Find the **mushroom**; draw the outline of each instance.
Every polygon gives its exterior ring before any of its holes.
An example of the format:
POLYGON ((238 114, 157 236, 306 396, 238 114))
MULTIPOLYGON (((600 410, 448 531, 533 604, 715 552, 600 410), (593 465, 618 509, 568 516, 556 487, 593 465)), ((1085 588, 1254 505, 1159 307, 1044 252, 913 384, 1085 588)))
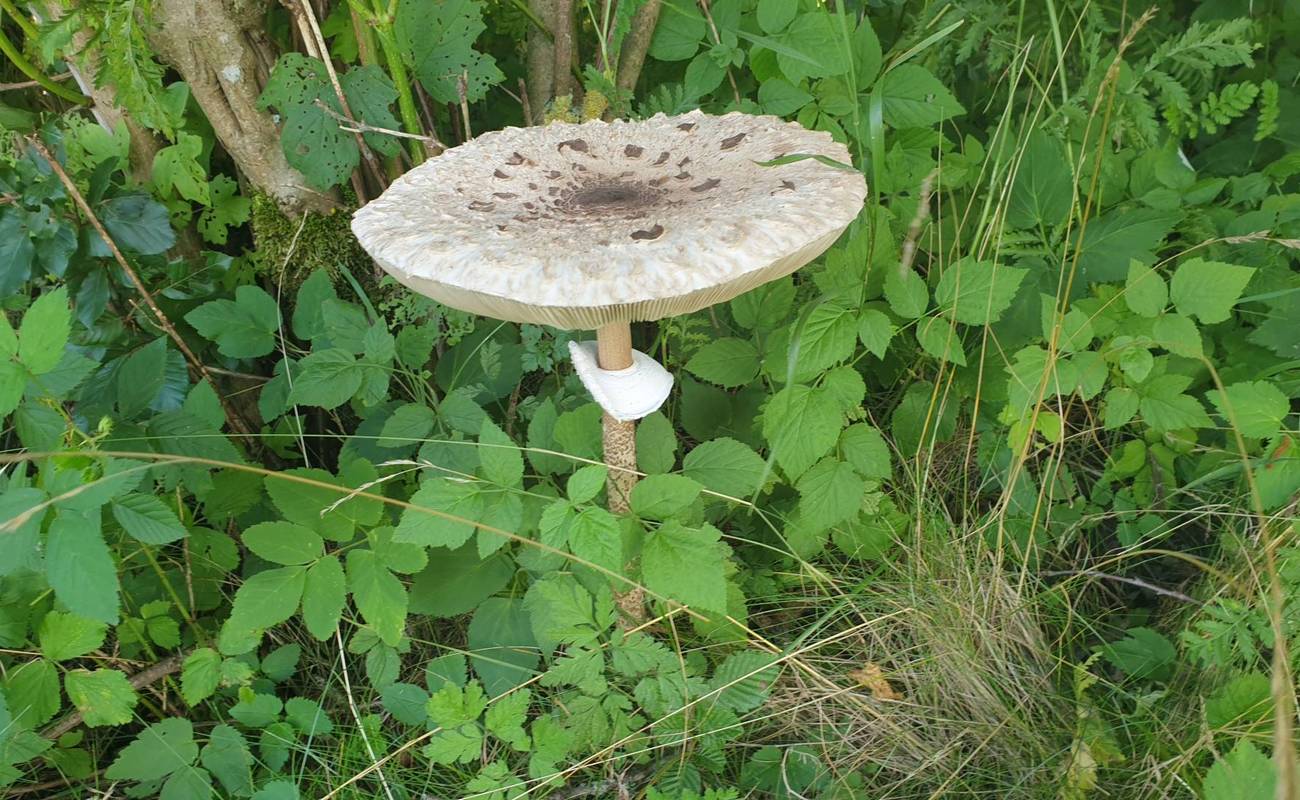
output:
POLYGON ((644 121, 561 123, 491 132, 449 150, 401 176, 382 195, 354 213, 351 229, 380 266, 412 290, 458 309, 508 321, 544 324, 563 329, 596 330, 596 340, 570 346, 576 370, 603 410, 605 462, 610 466, 610 509, 625 512, 636 477, 634 421, 656 410, 668 396, 673 378, 649 356, 632 349, 630 323, 691 312, 722 302, 801 267, 825 251, 859 213, 867 191, 862 175, 824 162, 849 162, 848 151, 829 136, 774 117, 732 113, 715 117, 698 111, 678 116, 657 115, 644 121))

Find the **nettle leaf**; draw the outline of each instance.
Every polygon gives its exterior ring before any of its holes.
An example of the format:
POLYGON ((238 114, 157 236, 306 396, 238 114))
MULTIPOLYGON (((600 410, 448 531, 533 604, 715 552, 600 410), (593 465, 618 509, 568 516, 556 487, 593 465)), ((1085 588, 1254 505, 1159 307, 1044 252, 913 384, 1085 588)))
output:
POLYGON ((1010 305, 1017 293, 1027 270, 999 265, 991 261, 977 261, 967 256, 944 270, 935 289, 935 301, 941 312, 964 324, 973 325, 985 325, 998 321, 1010 305))
POLYGON ((133 717, 132 711, 138 702, 138 697, 124 673, 110 669, 101 669, 90 671, 83 669, 73 669, 65 675, 64 688, 72 704, 82 713, 85 724, 89 727, 97 727, 109 725, 122 725, 130 722, 133 717))
POLYGON ((721 532, 707 524, 699 528, 688 528, 675 521, 668 521, 646 537, 642 552, 642 573, 647 589, 692 607, 725 613, 727 609, 727 591, 725 579, 724 550, 721 544, 721 532))
POLYGON ((420 0, 399 0, 394 20, 394 32, 399 46, 409 59, 416 77, 434 100, 444 103, 454 103, 460 100, 459 84, 464 76, 466 101, 473 103, 483 99, 490 87, 502 81, 504 77, 492 57, 474 50, 473 43, 485 29, 482 4, 476 0, 445 0, 439 3, 431 3, 420 0))
POLYGON ((285 520, 255 524, 240 535, 246 547, 256 555, 273 563, 288 566, 309 564, 324 554, 323 539, 312 530, 285 520))
POLYGON ((748 446, 736 440, 724 437, 705 442, 692 449, 683 459, 682 474, 697 481, 708 489, 721 494, 742 499, 747 498, 759 489, 766 470, 766 462, 748 446))
POLYGON ((1290 412, 1290 399, 1274 384, 1263 381, 1241 382, 1227 386, 1225 392, 1212 391, 1206 396, 1223 417, 1231 424, 1235 425, 1243 437, 1265 437, 1275 435, 1282 426, 1282 421, 1290 412))
POLYGON ((729 388, 748 384, 757 376, 759 367, 759 355, 757 350, 750 342, 735 338, 726 337, 706 343, 686 364, 686 369, 701 379, 729 388))
POLYGON ((842 415, 834 400, 826 393, 798 383, 784 388, 770 399, 763 413, 763 431, 776 461, 789 478, 795 479, 831 450, 838 437, 841 426, 842 415))
POLYGON ((1239 301, 1246 286, 1255 272, 1254 268, 1194 258, 1183 261, 1174 272, 1170 282, 1170 299, 1180 313, 1197 317, 1204 324, 1218 323, 1228 319, 1232 308, 1239 301))
POLYGON ((1168 302, 1168 288, 1163 277, 1156 270, 1137 260, 1132 260, 1129 264, 1125 285, 1124 299, 1129 309, 1140 316, 1151 318, 1156 317, 1164 311, 1168 302))
POLYGON ((861 509, 866 484, 850 464, 831 458, 824 458, 801 476, 796 485, 801 497, 799 505, 799 516, 801 523, 818 531, 826 530, 836 524, 856 517, 861 509))
POLYGON ((154 545, 163 545, 186 537, 188 532, 173 512, 158 497, 137 493, 130 493, 113 500, 111 507, 114 518, 128 534, 142 543, 154 545))
POLYGON ((655 519, 665 519, 680 513, 688 508, 699 495, 703 487, 700 483, 684 475, 663 474, 648 476, 637 483, 631 493, 630 501, 633 511, 640 516, 655 519))
MULTIPOLYGON (((894 128, 927 127, 965 113, 965 109, 950 91, 929 70, 914 64, 902 64, 885 73, 880 85, 883 102, 883 116, 885 123, 894 128)), ((830 46, 838 50, 838 45, 830 46)))
POLYGON ((243 285, 236 288, 234 300, 220 299, 206 302, 185 315, 185 320, 206 338, 217 343, 219 352, 233 358, 252 358, 264 355, 274 350, 279 323, 279 308, 274 299, 258 286, 243 285))
MULTIPOLYGON (((33 374, 42 375, 52 370, 59 364, 70 335, 71 313, 65 288, 61 286, 51 291, 42 293, 32 304, 23 316, 18 330, 16 352, 17 358, 33 374)), ((6 345, 7 350, 13 355, 11 348, 6 345)))
POLYGON ((358 609, 365 620, 386 644, 395 645, 400 640, 405 628, 408 599, 405 588, 397 577, 380 563, 373 552, 366 550, 351 550, 347 557, 348 584, 358 609))
POLYGON ((880 431, 873 426, 865 423, 859 423, 850 426, 843 431, 839 440, 839 446, 845 460, 865 478, 883 481, 888 480, 892 477, 891 454, 888 445, 880 431))
MULTIPOLYGON (((618 520, 614 515, 602 508, 593 507, 585 509, 574 516, 568 527, 568 538, 570 550, 576 557, 617 574, 622 574, 624 562, 622 535, 618 520)), ((635 489, 632 496, 635 507, 635 489)))

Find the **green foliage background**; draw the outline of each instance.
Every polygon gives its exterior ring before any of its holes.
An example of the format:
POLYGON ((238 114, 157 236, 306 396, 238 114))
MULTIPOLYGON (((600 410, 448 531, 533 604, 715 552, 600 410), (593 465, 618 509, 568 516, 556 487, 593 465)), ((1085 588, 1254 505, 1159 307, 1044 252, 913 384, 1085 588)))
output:
POLYGON ((444 0, 315 3, 329 68, 286 7, 266 6, 263 33, 282 50, 258 101, 280 127, 284 159, 339 208, 332 215, 285 216, 249 182, 183 79, 150 52, 150 3, 74 2, 60 20, 2 1, 8 73, 44 82, 3 95, 0 226, 0 786, 17 797, 79 797, 114 786, 129 797, 191 798, 636 796, 649 798, 1128 797, 1296 797, 1295 676, 1300 664, 1300 429, 1300 9, 1293 3, 1179 2, 1143 13, 1118 3, 663 1, 634 90, 619 82, 620 50, 633 47, 644 0, 575 2, 578 89, 534 111, 549 120, 738 110, 786 117, 844 140, 872 190, 858 221, 816 264, 711 310, 635 328, 637 347, 660 356, 679 379, 673 397, 637 428, 640 480, 625 516, 606 511, 599 414, 566 362, 569 333, 472 317, 402 291, 360 258, 344 224, 349 205, 469 133, 525 123, 519 84, 544 3, 444 0), (132 128, 102 126, 49 77, 74 66, 88 35, 132 128), (653 614, 644 626, 621 621, 615 595, 633 585, 644 589, 653 614), (131 139, 159 144, 141 172, 131 139))

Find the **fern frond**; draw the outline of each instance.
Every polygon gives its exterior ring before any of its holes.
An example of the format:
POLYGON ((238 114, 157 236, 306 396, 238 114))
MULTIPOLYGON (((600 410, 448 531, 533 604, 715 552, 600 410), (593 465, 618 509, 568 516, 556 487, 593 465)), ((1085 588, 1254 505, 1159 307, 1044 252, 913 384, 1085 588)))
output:
MULTIPOLYGON (((143 21, 149 18, 150 0, 120 0, 101 4, 95 8, 101 15, 94 21, 99 29, 95 44, 101 55, 101 67, 98 78, 99 84, 113 86, 117 102, 142 124, 161 133, 170 139, 174 138, 174 122, 162 101, 164 68, 155 60, 143 28, 143 21)), ((88 19, 93 12, 87 9, 88 19)))
POLYGON ((1219 127, 1227 125, 1244 115, 1252 105, 1259 92, 1259 87, 1252 82, 1245 81, 1224 86, 1220 92, 1212 92, 1200 103, 1200 121, 1206 132, 1210 134, 1217 133, 1219 127))
POLYGON ((1274 80, 1265 80, 1260 84, 1259 107, 1259 115, 1254 141, 1261 141, 1277 132, 1280 112, 1279 95, 1279 86, 1274 80))

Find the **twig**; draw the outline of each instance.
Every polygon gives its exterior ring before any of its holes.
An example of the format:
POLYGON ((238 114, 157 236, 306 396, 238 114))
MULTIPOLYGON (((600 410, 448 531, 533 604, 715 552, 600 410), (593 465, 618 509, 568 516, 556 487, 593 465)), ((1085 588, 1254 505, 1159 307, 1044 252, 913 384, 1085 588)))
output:
POLYGON ((10 798, 28 794, 32 794, 52 789, 65 789, 70 790, 77 784, 84 786, 92 782, 95 777, 99 775, 101 771, 97 770, 92 773, 75 781, 70 777, 53 779, 42 783, 26 786, 6 788, 6 797, 10 798))
POLYGON ((468 86, 468 72, 464 70, 458 78, 458 84, 459 106, 461 112, 463 123, 463 140, 468 141, 473 138, 467 98, 468 86))
MULTIPOLYGON (((39 81, 33 80, 13 83, 0 83, 0 91, 7 91, 33 88, 41 85, 39 81)), ((50 76, 49 80, 57 82, 67 80, 73 77, 72 72, 66 72, 54 76, 50 76)))
MULTIPOLYGON (((715 44, 721 44, 720 34, 712 17, 709 0, 698 0, 699 5, 707 22, 715 44)), ((742 101, 735 78, 729 65, 726 69, 726 76, 733 91, 734 100, 738 106, 742 101)))
POLYGON ((394 796, 382 768, 378 766, 378 760, 362 721, 353 696, 344 645, 340 633, 336 627, 335 638, 339 652, 339 657, 346 696, 351 713, 357 725, 362 740, 372 764, 376 764, 376 772, 385 794, 387 800, 394 800, 394 796))
MULTIPOLYGON (((138 689, 156 682, 180 670, 185 659, 188 654, 175 654, 131 676, 128 680, 133 689, 138 689)), ((69 714, 43 731, 41 735, 45 738, 53 740, 58 738, 83 722, 83 716, 80 710, 69 714)))
POLYGON ((251 443, 254 439, 251 430, 238 412, 220 392, 217 383, 208 367, 197 357, 158 305, 137 273, 125 257, 75 184, 58 161, 35 135, 29 135, 27 140, 40 156, 46 160, 75 203, 107 246, 118 264, 134 286, 162 329, 171 339, 183 355, 195 374, 210 384, 222 407, 231 428, 251 443))
POLYGON ((446 149, 445 145, 435 137, 430 135, 409 133, 402 131, 375 126, 349 118, 337 112, 318 98, 315 103, 319 108, 338 122, 341 130, 357 133, 378 133, 400 138, 410 139, 419 141, 442 150, 446 149))
POLYGON ((1063 570, 1039 572, 1041 577, 1089 577, 1114 581, 1131 585, 1144 589, 1158 595, 1167 597, 1191 604, 1198 605, 1204 605, 1204 603, 1183 593, 1155 585, 1141 579, 1110 574, 1094 570, 1063 570))

